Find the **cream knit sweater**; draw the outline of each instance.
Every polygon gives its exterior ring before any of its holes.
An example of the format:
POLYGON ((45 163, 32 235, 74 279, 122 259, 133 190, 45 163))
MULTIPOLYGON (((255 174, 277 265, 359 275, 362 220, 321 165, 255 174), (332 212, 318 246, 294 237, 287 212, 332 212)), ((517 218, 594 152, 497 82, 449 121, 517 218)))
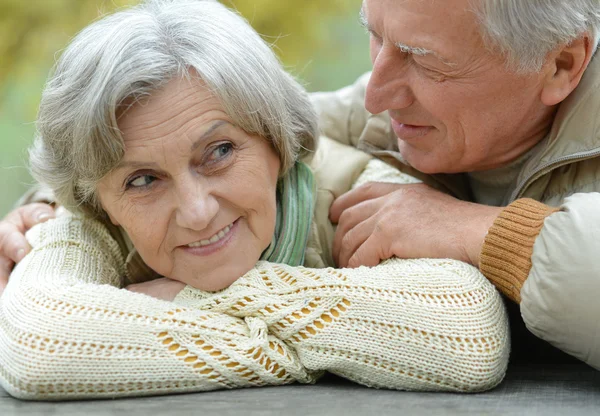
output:
POLYGON ((34 250, 17 266, 0 301, 0 385, 16 398, 47 400, 135 396, 293 383, 314 383, 326 370, 367 386, 393 389, 472 392, 492 388, 502 380, 508 362, 509 340, 507 320, 501 299, 491 284, 474 267, 451 260, 389 260, 374 268, 342 269, 312 269, 261 262, 227 289, 213 294, 188 287, 171 303, 123 290, 125 260, 118 246, 101 222, 64 216, 33 228, 27 236, 34 250))

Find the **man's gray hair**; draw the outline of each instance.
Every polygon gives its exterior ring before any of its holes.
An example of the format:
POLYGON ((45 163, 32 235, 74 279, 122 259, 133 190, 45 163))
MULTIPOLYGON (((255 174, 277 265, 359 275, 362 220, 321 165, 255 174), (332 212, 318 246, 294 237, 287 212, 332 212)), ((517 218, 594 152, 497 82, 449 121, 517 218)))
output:
POLYGON ((43 92, 38 118, 36 139, 30 151, 30 166, 35 178, 52 189, 58 202, 71 209, 94 215, 103 213, 96 194, 97 182, 116 166, 124 155, 124 142, 117 125, 117 119, 127 105, 149 96, 175 77, 200 78, 219 100, 235 124, 248 133, 261 135, 272 143, 280 158, 282 176, 304 152, 315 150, 317 133, 317 118, 306 92, 283 68, 270 48, 242 17, 213 0, 149 0, 135 7, 121 11, 98 20, 79 33, 61 56, 43 92))
POLYGON ((585 33, 589 33, 597 46, 600 33, 600 0, 475 0, 475 7, 479 14, 483 28, 484 38, 492 48, 497 48, 506 56, 509 67, 522 72, 536 72, 540 70, 548 53, 560 45, 569 43, 585 33))

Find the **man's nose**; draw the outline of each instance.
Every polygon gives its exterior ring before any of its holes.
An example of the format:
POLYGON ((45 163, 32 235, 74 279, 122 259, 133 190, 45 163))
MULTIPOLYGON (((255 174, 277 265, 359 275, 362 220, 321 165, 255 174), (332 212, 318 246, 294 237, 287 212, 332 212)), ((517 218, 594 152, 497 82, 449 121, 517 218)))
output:
POLYGON ((409 70, 410 64, 407 60, 409 57, 393 45, 384 45, 373 59, 373 70, 369 81, 366 88, 365 101, 365 106, 368 111, 373 114, 377 114, 389 110, 395 110, 407 108, 414 102, 414 96, 409 83, 409 70))
POLYGON ((200 184, 195 183, 180 188, 177 192, 178 196, 177 198, 179 202, 176 213, 176 221, 179 226, 185 228, 198 231, 206 229, 217 215, 219 208, 219 203, 210 190, 200 184))

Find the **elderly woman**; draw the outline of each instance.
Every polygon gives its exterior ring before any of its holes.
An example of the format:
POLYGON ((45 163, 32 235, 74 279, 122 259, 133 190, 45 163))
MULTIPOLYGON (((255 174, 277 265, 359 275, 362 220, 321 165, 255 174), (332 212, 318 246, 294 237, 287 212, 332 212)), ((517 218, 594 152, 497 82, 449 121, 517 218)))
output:
POLYGON ((364 154, 324 139, 316 151, 316 119, 305 92, 284 71, 268 47, 240 17, 213 1, 152 1, 97 21, 80 33, 64 53, 44 92, 39 115, 39 135, 31 152, 32 171, 51 188, 59 202, 75 213, 38 225, 27 234, 33 250, 16 268, 0 302, 0 383, 12 396, 29 399, 65 399, 146 395, 316 381, 326 370, 368 386, 416 390, 480 391, 500 383, 507 365, 508 345, 506 318, 501 300, 491 285, 472 266, 449 260, 389 261, 372 268, 332 270, 331 246, 334 228, 327 218, 330 202, 356 182, 402 176, 364 154))

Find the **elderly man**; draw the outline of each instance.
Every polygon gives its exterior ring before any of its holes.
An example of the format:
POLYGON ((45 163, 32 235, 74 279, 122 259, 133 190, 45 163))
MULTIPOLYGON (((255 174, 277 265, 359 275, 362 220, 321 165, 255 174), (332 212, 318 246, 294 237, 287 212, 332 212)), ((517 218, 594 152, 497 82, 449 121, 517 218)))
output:
MULTIPOLYGON (((430 177, 426 182, 449 193, 442 193, 430 186, 374 184, 353 191, 336 200, 330 216, 339 223, 334 250, 339 266, 372 265, 387 257, 449 257, 476 264, 491 282, 520 308, 523 319, 531 333, 600 370, 600 328, 596 322, 600 312, 600 263, 597 258, 600 248, 600 116, 600 58, 593 60, 600 23, 600 3, 596 0, 563 1, 459 0, 364 0, 361 16, 371 38, 372 74, 334 94, 317 94, 314 99, 321 113, 324 133, 383 157, 398 159, 430 177)), ((518 347, 523 338, 512 341, 518 347)))
MULTIPOLYGON (((334 252, 340 266, 372 265, 392 256, 405 258, 426 257, 459 259, 477 265, 490 281, 517 306, 528 329, 538 337, 600 370, 600 328, 596 322, 600 312, 600 264, 595 257, 600 250, 600 133, 600 58, 593 60, 600 27, 599 0, 547 1, 487 0, 364 0, 360 16, 371 37, 372 74, 360 78, 356 84, 334 93, 314 94, 314 101, 320 113, 324 134, 375 154, 422 178, 425 184, 411 185, 369 184, 338 198, 331 210, 331 219, 339 223, 334 252)), ((4 267, 0 280, 5 280, 14 260, 19 260, 27 250, 21 233, 32 224, 52 214, 42 205, 28 205, 10 214, 0 225, 0 261, 4 267)), ((517 336, 513 341, 517 345, 529 342, 517 336)))

